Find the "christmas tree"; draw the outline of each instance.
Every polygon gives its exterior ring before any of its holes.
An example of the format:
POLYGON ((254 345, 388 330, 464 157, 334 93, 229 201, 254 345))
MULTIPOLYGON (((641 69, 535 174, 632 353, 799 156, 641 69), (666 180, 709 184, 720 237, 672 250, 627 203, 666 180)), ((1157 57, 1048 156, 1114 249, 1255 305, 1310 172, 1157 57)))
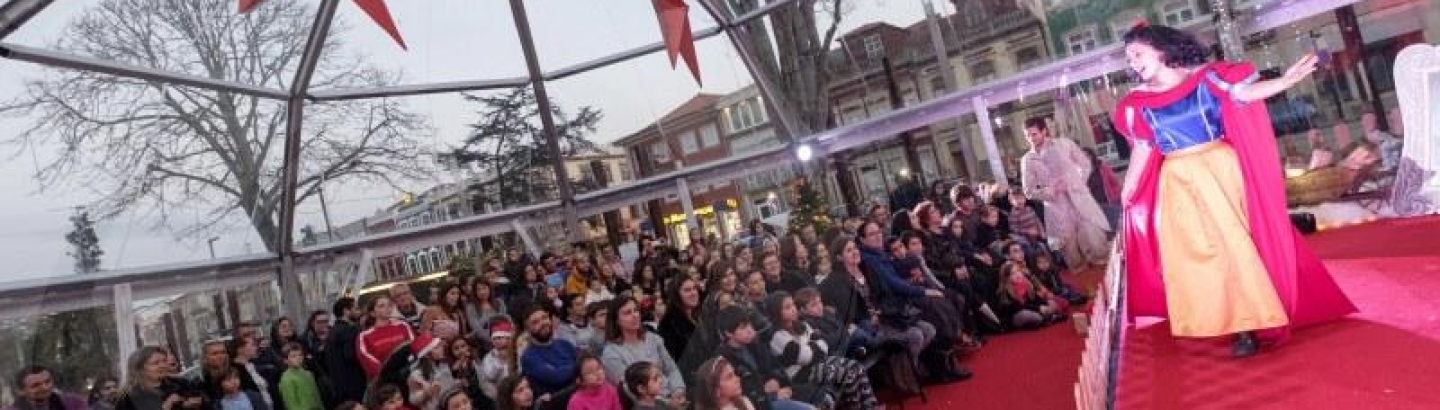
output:
POLYGON ((831 225, 831 219, 827 207, 827 202, 809 181, 804 177, 800 177, 791 186, 792 198, 795 198, 792 210, 789 215, 787 231, 799 233, 804 225, 813 225, 817 232, 826 232, 831 225))

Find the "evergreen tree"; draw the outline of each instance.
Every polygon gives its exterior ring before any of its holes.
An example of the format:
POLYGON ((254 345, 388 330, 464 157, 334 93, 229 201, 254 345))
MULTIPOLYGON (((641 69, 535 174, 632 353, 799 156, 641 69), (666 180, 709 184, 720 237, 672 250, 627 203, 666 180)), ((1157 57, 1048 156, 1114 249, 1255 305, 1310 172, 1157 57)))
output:
POLYGON ((77 208, 77 213, 69 218, 74 226, 73 230, 66 234, 65 238, 74 248, 69 254, 75 261, 76 273, 84 274, 99 271, 100 259, 104 252, 99 248, 99 240, 94 230, 94 222, 87 211, 77 208))
POLYGON ((797 233, 806 225, 813 225, 817 232, 826 232, 830 227, 832 222, 828 210, 828 203, 810 182, 808 178, 800 177, 792 184, 792 196, 795 200, 788 219, 788 231, 797 233))
MULTIPOLYGON (((118 354, 112 305, 57 313, 39 319, 27 342, 27 357, 30 364, 40 364, 51 368, 56 377, 56 386, 67 391, 83 391, 89 381, 107 375, 115 375, 116 358, 118 354)), ((70 219, 75 228, 64 236, 74 249, 66 253, 75 259, 76 274, 99 272, 102 251, 94 227, 94 222, 87 211, 78 210, 70 219)))

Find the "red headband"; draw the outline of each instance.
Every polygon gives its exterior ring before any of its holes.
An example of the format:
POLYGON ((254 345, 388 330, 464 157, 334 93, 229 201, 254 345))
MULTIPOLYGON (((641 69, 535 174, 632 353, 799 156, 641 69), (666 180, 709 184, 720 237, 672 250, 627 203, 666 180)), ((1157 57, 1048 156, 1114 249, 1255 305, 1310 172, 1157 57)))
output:
POLYGON ((1132 30, 1148 28, 1149 24, 1148 20, 1143 16, 1141 16, 1136 18, 1136 19, 1132 26, 1132 30))

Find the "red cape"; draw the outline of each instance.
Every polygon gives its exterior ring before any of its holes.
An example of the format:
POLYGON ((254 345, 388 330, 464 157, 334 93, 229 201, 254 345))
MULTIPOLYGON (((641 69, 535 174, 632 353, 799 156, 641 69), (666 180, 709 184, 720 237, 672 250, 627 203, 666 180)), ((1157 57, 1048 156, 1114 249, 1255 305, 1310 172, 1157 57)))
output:
MULTIPOLYGON (((1241 83, 1257 72, 1250 63, 1217 62, 1200 67, 1180 85, 1163 92, 1132 91, 1119 101, 1112 115, 1117 128, 1128 138, 1153 141, 1153 133, 1141 114, 1142 108, 1160 108, 1192 94, 1197 86, 1208 86, 1214 95, 1220 97, 1225 138, 1236 152, 1245 182, 1245 203, 1252 239, 1290 319, 1290 327, 1302 326, 1340 317, 1356 311, 1355 307, 1339 288, 1322 263, 1308 248, 1300 234, 1290 222, 1275 136, 1264 102, 1238 103, 1229 97, 1229 92, 1214 82, 1205 80, 1211 71, 1228 84, 1241 83)), ((1168 317, 1153 217, 1160 169, 1164 159, 1157 149, 1152 150, 1146 168, 1128 170, 1141 173, 1137 182, 1134 201, 1124 209, 1122 219, 1127 285, 1127 311, 1130 318, 1141 316, 1168 317)), ((1288 332, 1288 328, 1278 329, 1280 337, 1288 332)))

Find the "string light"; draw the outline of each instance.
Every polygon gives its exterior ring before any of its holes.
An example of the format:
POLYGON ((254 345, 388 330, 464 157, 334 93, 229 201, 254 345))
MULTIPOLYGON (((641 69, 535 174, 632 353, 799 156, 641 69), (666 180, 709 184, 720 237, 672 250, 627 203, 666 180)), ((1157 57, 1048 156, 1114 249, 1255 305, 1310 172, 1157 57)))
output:
POLYGON ((1219 28, 1218 33, 1222 51, 1224 52, 1226 58, 1232 60, 1244 59, 1244 50, 1237 36, 1238 32, 1235 22, 1229 8, 1229 0, 1211 0, 1213 10, 1219 18, 1219 28))

